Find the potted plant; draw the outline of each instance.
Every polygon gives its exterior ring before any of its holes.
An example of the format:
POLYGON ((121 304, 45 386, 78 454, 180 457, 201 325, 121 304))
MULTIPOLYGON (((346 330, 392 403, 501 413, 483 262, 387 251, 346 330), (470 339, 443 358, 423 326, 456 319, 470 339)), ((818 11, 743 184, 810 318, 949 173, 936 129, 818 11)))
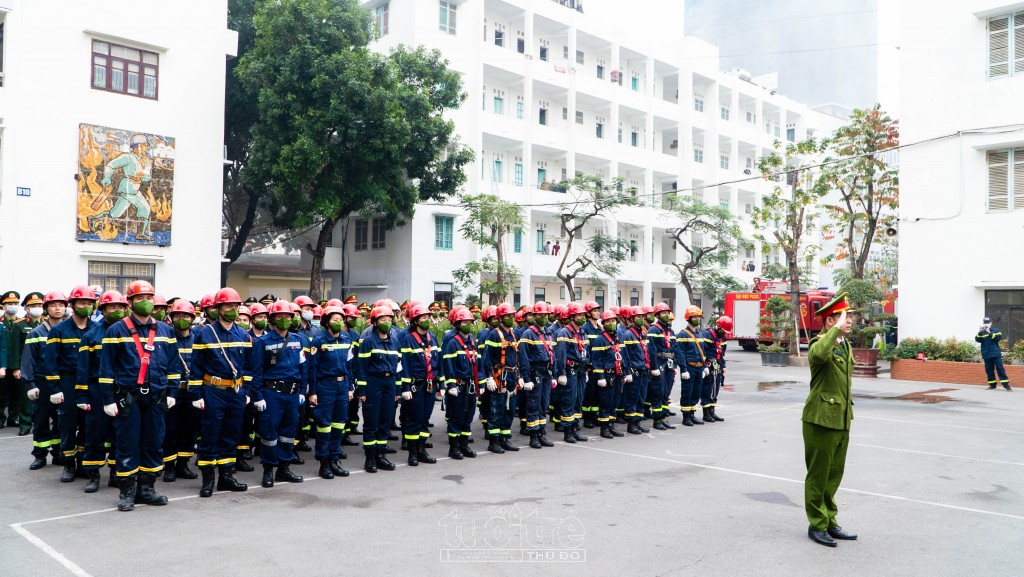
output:
POLYGON ((879 350, 871 345, 876 335, 884 334, 887 329, 871 318, 870 306, 877 303, 885 297, 885 292, 869 281, 862 279, 855 279, 846 283, 840 290, 848 294, 848 300, 853 310, 853 329, 849 337, 852 346, 855 364, 854 369, 854 375, 865 377, 877 377, 879 350))
POLYGON ((759 344, 758 348, 760 352, 763 366, 788 366, 789 348, 781 344, 788 339, 792 331, 792 324, 789 318, 790 304, 779 295, 770 297, 766 302, 764 308, 765 314, 760 317, 760 322, 762 338, 771 340, 771 345, 759 344))

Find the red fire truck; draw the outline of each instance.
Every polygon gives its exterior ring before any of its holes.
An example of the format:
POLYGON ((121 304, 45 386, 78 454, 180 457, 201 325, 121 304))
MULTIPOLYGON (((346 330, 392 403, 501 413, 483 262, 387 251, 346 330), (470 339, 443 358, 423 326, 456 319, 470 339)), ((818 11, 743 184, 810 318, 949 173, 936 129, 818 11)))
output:
MULTIPOLYGON (((733 318, 733 331, 726 334, 726 339, 736 339, 741 347, 748 352, 756 350, 759 343, 768 344, 772 342, 770 335, 760 330, 760 319, 764 312, 766 301, 773 296, 779 296, 788 301, 791 299, 788 281, 764 281, 755 277, 752 290, 745 292, 730 292, 725 295, 724 314, 733 318)), ((822 321, 816 314, 820 307, 835 297, 834 292, 821 290, 806 290, 802 287, 799 295, 801 316, 800 323, 800 342, 805 343, 823 329, 822 321)))

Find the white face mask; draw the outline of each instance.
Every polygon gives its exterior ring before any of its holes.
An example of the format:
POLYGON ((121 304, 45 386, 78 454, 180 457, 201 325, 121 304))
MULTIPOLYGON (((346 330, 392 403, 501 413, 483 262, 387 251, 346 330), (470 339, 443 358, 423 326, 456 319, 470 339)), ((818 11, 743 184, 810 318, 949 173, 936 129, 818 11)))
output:
POLYGON ((10 315, 13 315, 17 313, 19 308, 17 305, 7 305, 5 308, 5 312, 10 315))
POLYGON ((43 307, 31 307, 27 309, 27 313, 33 318, 38 318, 42 316, 43 312, 43 307))
POLYGON ((304 311, 301 313, 301 317, 304 321, 308 322, 311 322, 313 318, 313 312, 311 311, 304 311))

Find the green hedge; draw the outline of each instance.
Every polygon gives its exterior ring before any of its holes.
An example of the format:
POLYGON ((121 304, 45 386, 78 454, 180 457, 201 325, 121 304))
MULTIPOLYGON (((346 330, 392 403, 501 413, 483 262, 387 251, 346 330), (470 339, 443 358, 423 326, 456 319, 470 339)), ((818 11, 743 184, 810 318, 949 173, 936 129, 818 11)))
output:
POLYGON ((928 360, 941 360, 955 362, 981 362, 980 350, 977 344, 971 341, 962 341, 952 338, 942 340, 930 337, 923 339, 909 338, 902 340, 896 347, 884 349, 883 356, 886 360, 903 359, 914 359, 923 352, 928 360))

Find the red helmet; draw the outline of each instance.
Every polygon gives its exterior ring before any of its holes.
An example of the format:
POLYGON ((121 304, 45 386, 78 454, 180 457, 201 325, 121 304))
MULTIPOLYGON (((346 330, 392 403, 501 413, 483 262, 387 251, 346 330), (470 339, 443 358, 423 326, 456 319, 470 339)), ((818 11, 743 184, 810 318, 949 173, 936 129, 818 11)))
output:
POLYGON ((566 312, 568 316, 572 316, 586 313, 584 306, 577 302, 570 302, 566 307, 566 312))
POLYGON ((456 323, 454 319, 457 312, 461 310, 465 310, 468 311, 468 308, 464 305, 456 305, 449 311, 448 318, 449 322, 453 324, 456 323))
POLYGON ((524 317, 525 309, 521 309, 515 312, 515 320, 518 324, 524 321, 524 317))
POLYGON ((341 306, 330 306, 330 305, 323 309, 322 314, 322 319, 329 319, 332 315, 336 314, 340 315, 344 315, 344 313, 341 306))
POLYGON ((562 314, 565 309, 565 305, 560 304, 558 305, 554 305, 553 310, 554 314, 557 316, 561 317, 562 314))
POLYGON ((284 300, 279 300, 272 303, 266 308, 269 315, 280 314, 287 314, 289 315, 293 314, 292 304, 284 300))
POLYGON ((172 315, 176 313, 186 313, 194 318, 196 316, 193 304, 184 299, 177 299, 171 307, 170 314, 172 315))
POLYGON ((98 307, 101 308, 106 305, 111 304, 116 304, 129 305, 127 300, 119 291, 113 290, 103 292, 98 302, 98 307))
POLYGON ((321 306, 317 305, 315 305, 312 310, 312 311, 314 318, 321 317, 322 317, 323 310, 321 306))
POLYGON ((628 306, 621 306, 618 311, 619 318, 626 319, 631 318, 634 314, 632 307, 628 306))
POLYGON ((169 306, 165 298, 158 293, 154 295, 153 303, 154 301, 154 307, 167 307, 169 306))
POLYGON ((472 313, 466 308, 462 308, 457 310, 453 313, 454 318, 451 322, 454 324, 460 321, 474 321, 475 319, 472 313))
POLYGON ((491 319, 496 316, 497 309, 497 305, 490 305, 484 309, 484 312, 481 319, 485 320, 491 319))
POLYGON ((615 306, 612 306, 607 309, 613 312, 617 315, 618 315, 619 311, 619 307, 615 306))
POLYGON ((584 311, 587 313, 595 309, 599 309, 601 307, 600 306, 597 302, 593 301, 588 301, 584 306, 584 311))
POLYGON ((81 286, 74 287, 68 297, 68 301, 79 300, 87 300, 96 301, 97 298, 93 290, 89 286, 79 285, 81 286))
POLYGON ((654 306, 653 311, 656 315, 662 312, 671 312, 671 309, 667 303, 659 303, 654 306))
POLYGON ((393 317, 394 313, 392 309, 389 306, 384 305, 380 306, 376 306, 371 310, 370 315, 370 321, 373 322, 379 318, 384 316, 393 317))
POLYGON ((703 315, 701 309, 695 306, 691 305, 686 308, 684 312, 684 320, 688 320, 692 317, 702 317, 703 315))
POLYGON ((520 310, 524 316, 527 314, 532 314, 534 311, 533 305, 529 304, 524 304, 520 309, 520 310))
POLYGON ((204 311, 209 308, 214 307, 214 299, 213 295, 204 295, 200 301, 199 308, 204 311))
POLYGON ((292 302, 284 301, 287 303, 290 310, 293 314, 297 314, 301 312, 301 308, 299 306, 292 302))
POLYGON ((335 298, 331 299, 329 299, 326 304, 326 307, 342 307, 343 305, 344 304, 342 300, 335 298))
POLYGON ((44 306, 51 302, 63 302, 67 305, 68 300, 66 296, 62 292, 58 291, 49 291, 45 296, 43 300, 44 306))
POLYGON ((533 305, 533 313, 541 315, 545 315, 551 312, 546 302, 539 301, 533 305))
POLYGON ((232 288, 226 287, 217 291, 214 296, 213 301, 213 305, 230 304, 241 304, 242 300, 238 292, 232 288))
POLYGON ((387 299, 378 299, 378 300, 374 302, 373 307, 374 308, 381 306, 389 306, 389 300, 387 299))
POLYGON ((240 305, 238 308, 238 315, 243 315, 252 317, 251 316, 251 310, 248 306, 244 305, 240 305))
POLYGON ((642 313, 645 314, 651 314, 655 312, 655 310, 653 306, 649 305, 643 305, 641 309, 642 313))
POLYGON ((409 300, 404 303, 403 304, 403 309, 407 311, 416 305, 419 305, 424 304, 417 300, 409 300))
POLYGON ((415 319, 418 317, 431 314, 427 307, 420 303, 412 304, 408 307, 407 312, 407 317, 411 320, 415 319))
POLYGON ((603 312, 601 316, 601 321, 611 320, 615 320, 618 318, 617 313, 610 309, 603 312))
POLYGON ((299 295, 301 296, 296 297, 293 302, 300 307, 305 306, 313 306, 316 304, 309 296, 303 295, 299 295))
MULTIPOLYGON (((155 296, 155 290, 152 284, 144 280, 137 280, 130 283, 127 288, 124 295, 128 300, 136 296, 143 295, 148 295, 155 296)), ((73 300, 75 297, 71 296, 73 300)))
POLYGON ((510 303, 502 303, 496 307, 495 316, 499 317, 509 315, 515 315, 515 310, 510 303))
POLYGON ((556 307, 556 313, 560 319, 564 320, 568 319, 570 315, 568 306, 563 305, 556 307))
POLYGON ((261 303, 257 302, 249 306, 250 315, 253 316, 260 314, 267 314, 268 310, 266 306, 261 303))
POLYGON ((722 329, 727 332, 732 332, 733 328, 733 320, 728 316, 722 316, 717 319, 716 324, 717 327, 722 329))
POLYGON ((359 317, 361 316, 358 309, 355 305, 351 304, 343 304, 341 308, 343 315, 350 317, 359 317))

